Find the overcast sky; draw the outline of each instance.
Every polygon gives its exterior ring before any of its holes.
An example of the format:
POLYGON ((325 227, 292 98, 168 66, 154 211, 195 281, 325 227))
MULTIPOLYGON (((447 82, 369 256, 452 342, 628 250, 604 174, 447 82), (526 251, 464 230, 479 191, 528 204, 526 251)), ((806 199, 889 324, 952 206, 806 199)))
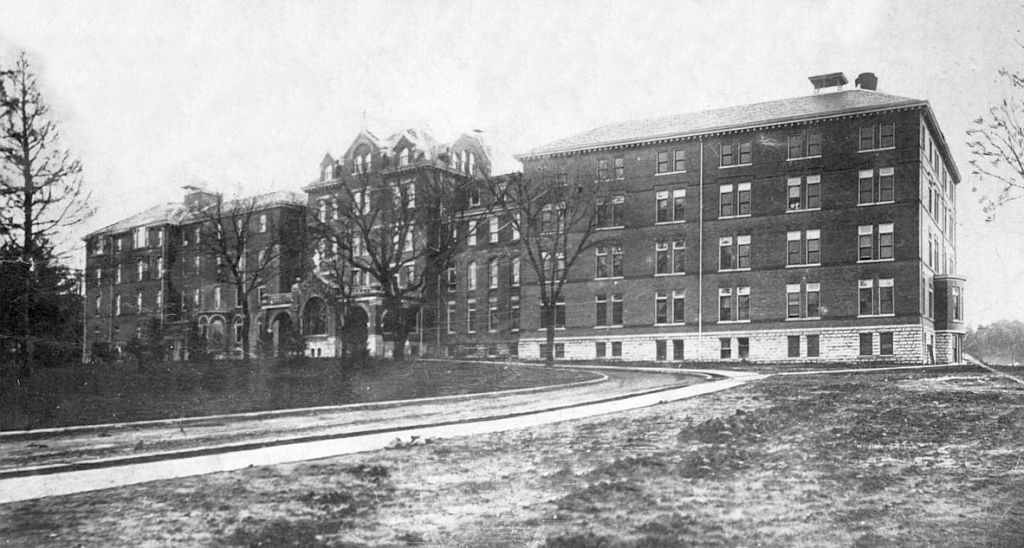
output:
POLYGON ((180 186, 200 181, 227 193, 300 188, 315 178, 324 152, 342 153, 366 120, 372 131, 411 125, 430 128, 440 139, 478 129, 493 148, 498 171, 518 169, 512 154, 610 122, 807 95, 812 91, 807 76, 843 70, 850 79, 867 70, 879 76, 879 91, 930 101, 964 178, 959 190, 959 271, 968 276, 967 318, 974 325, 1024 316, 1024 211, 1018 204, 1000 210, 996 222, 986 223, 977 200, 994 188, 971 176, 965 132, 973 121, 1009 91, 997 72, 1002 66, 1024 71, 1024 5, 1016 2, 719 1, 417 2, 236 1, 228 2, 19 2, 0 0, 0 61, 26 51, 42 82, 45 96, 59 114, 66 143, 81 156, 97 213, 76 237, 152 205, 181 199, 180 186))

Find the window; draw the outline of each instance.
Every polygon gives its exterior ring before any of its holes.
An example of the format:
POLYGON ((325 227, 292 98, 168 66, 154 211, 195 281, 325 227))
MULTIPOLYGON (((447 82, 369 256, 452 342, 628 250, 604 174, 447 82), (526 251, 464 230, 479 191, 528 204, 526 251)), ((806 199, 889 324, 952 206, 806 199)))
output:
POLYGON ((859 172, 858 195, 858 205, 867 205, 881 203, 890 203, 894 201, 894 168, 882 168, 877 170, 862 170, 859 172))
POLYGON ((859 316, 894 315, 894 288, 893 279, 881 279, 875 280, 867 279, 859 280, 859 316))
POLYGON ((731 348, 731 338, 720 338, 720 355, 721 359, 731 359, 732 355, 731 348))
MULTIPOLYGON (((564 295, 559 295, 550 312, 554 320, 554 326, 557 330, 565 327, 565 299, 564 295)), ((542 306, 542 316, 541 327, 546 329, 549 319, 544 317, 545 314, 542 306)))
POLYGON ((787 319, 812 318, 820 318, 820 283, 808 283, 804 285, 798 284, 787 284, 786 288, 787 298, 787 319))
POLYGON ((624 157, 615 157, 614 160, 614 173, 615 179, 624 179, 624 157))
POLYGON ((261 214, 259 218, 259 233, 267 233, 267 214, 261 214))
POLYGON ((729 237, 720 238, 720 264, 719 271, 736 270, 750 270, 750 249, 751 235, 742 235, 735 238, 729 237))
POLYGON ((607 343, 603 342, 595 342, 595 356, 598 358, 602 358, 606 357, 607 343))
POLYGON ((669 151, 659 151, 657 154, 657 170, 656 172, 660 174, 669 172, 669 151))
POLYGON ((409 148, 403 148, 399 155, 399 166, 409 166, 409 148))
POLYGON ((928 279, 927 288, 927 299, 928 317, 934 317, 935 313, 934 283, 933 279, 928 279))
POLYGON ((510 284, 514 287, 520 285, 520 257, 516 257, 511 260, 510 267, 510 284))
POLYGON ((894 223, 887 223, 878 225, 862 225, 858 227, 858 261, 865 261, 894 260, 894 241, 893 237, 894 229, 894 223))
POLYGON ((497 243, 499 240, 499 219, 496 217, 490 217, 488 222, 489 228, 489 243, 497 243))
POLYGON ((787 336, 787 343, 788 351, 787 356, 792 358, 793 357, 800 357, 800 336, 787 336))
POLYGON ((622 246, 614 245, 616 246, 598 246, 596 249, 596 278, 623 277, 623 253, 622 246))
POLYGON ((478 220, 471 220, 467 223, 469 224, 468 241, 468 246, 477 246, 477 230, 478 220))
POLYGON ((136 293, 136 314, 143 314, 143 294, 141 291, 136 293))
POLYGON ((544 207, 541 212, 541 221, 540 226, 541 232, 549 233, 554 232, 563 233, 565 228, 565 214, 564 207, 558 207, 556 208, 549 204, 544 207))
POLYGON ((624 226, 624 196, 617 196, 609 199, 603 199, 599 201, 597 215, 597 228, 615 228, 624 226))
POLYGON ((787 266, 795 266, 820 265, 820 230, 795 231, 791 231, 787 233, 787 266))
POLYGON ((218 286, 214 288, 214 309, 220 310, 222 306, 221 287, 218 286))
POLYGON ((665 361, 667 358, 667 340, 655 340, 656 350, 656 361, 665 361))
POLYGON ((656 193, 656 223, 661 223, 680 222, 684 221, 686 194, 685 188, 671 191, 660 191, 656 193))
POLYGON ((447 334, 454 334, 455 332, 454 322, 455 312, 455 301, 448 301, 446 304, 446 318, 447 334))
POLYGON ((721 167, 726 167, 736 165, 749 165, 751 162, 751 154, 752 150, 750 141, 742 141, 731 143, 722 143, 721 148, 721 167))
POLYGON ((520 222, 521 216, 518 212, 514 214, 514 219, 512 223, 512 241, 518 241, 520 238, 520 222))
POLYGON ((146 246, 146 228, 137 228, 133 230, 133 248, 138 249, 142 248, 146 246))
POLYGON ((819 357, 819 335, 809 335, 806 337, 807 349, 807 357, 819 357))
POLYGON ((957 287, 951 287, 952 311, 952 319, 956 321, 962 320, 961 288, 957 287))
POLYGON ((102 270, 101 268, 97 268, 94 272, 95 285, 97 285, 98 286, 102 284, 102 270))
POLYGON ((119 284, 122 283, 122 265, 118 265, 115 272, 115 283, 119 284))
POLYGON ((740 183, 738 184, 728 184, 720 185, 720 208, 719 217, 750 216, 751 194, 751 183, 740 183))
POLYGON ((498 261, 499 260, 491 258, 489 262, 488 268, 489 272, 489 288, 494 289, 498 288, 498 272, 499 268, 498 261))
POLYGON ((612 310, 611 325, 616 326, 623 326, 623 294, 611 294, 612 306, 612 310))
POLYGON ((792 160, 797 159, 821 156, 821 133, 818 131, 808 131, 801 134, 788 136, 788 159, 792 160))
POLYGON ((820 175, 812 175, 804 178, 797 177, 789 178, 787 182, 787 209, 790 211, 813 210, 821 209, 821 182, 820 175))
POLYGON ((608 180, 608 159, 599 159, 598 162, 597 181, 604 181, 608 180))
POLYGON ((556 183, 563 186, 568 184, 568 165, 564 163, 557 165, 556 183))
POLYGON ((115 299, 115 315, 118 316, 122 315, 121 296, 116 294, 115 299))
POLYGON ((558 253, 555 261, 552 260, 551 252, 542 252, 542 262, 543 270, 548 280, 558 280, 563 278, 565 269, 565 259, 563 253, 558 253))
POLYGON ((479 188, 474 187, 469 190, 469 206, 480 206, 482 202, 479 188))
POLYGON ((498 310, 497 297, 489 297, 488 318, 488 331, 493 332, 497 331, 498 323, 498 310))
POLYGON ((868 356, 873 354, 873 333, 859 333, 859 354, 862 356, 868 356))
POLYGON ((155 235, 156 239, 155 244, 156 247, 161 247, 163 244, 163 234, 164 232, 162 228, 158 228, 157 230, 156 228, 155 235))
POLYGON ((201 240, 201 228, 197 226, 194 230, 194 241, 197 245, 200 244, 201 240))
POLYGON ((749 356, 749 338, 745 337, 737 338, 738 354, 739 359, 747 359, 749 356))
POLYGON ((611 343, 612 355, 613 358, 622 356, 622 343, 619 341, 614 341, 611 343))
POLYGON ((143 260, 139 260, 137 263, 137 281, 143 281, 145 273, 147 269, 147 263, 143 260))
POLYGON ((895 148, 894 133, 894 123, 886 123, 874 126, 861 127, 859 131, 859 151, 866 151, 895 148))
POLYGON ((674 162, 673 169, 677 172, 681 172, 686 170, 685 164, 686 164, 685 149, 676 149, 674 152, 674 162))
POLYGON ((475 333, 476 317, 476 303, 475 299, 471 299, 467 301, 467 333, 475 333))
POLYGON ((477 264, 475 261, 471 261, 467 267, 467 290, 477 290, 476 276, 477 264))
POLYGON ((740 287, 736 288, 720 288, 719 293, 719 322, 744 321, 749 321, 750 318, 749 313, 750 291, 750 287, 740 287))
POLYGON ((672 341, 673 343, 673 361, 682 361, 685 359, 684 354, 685 347, 684 344, 684 340, 678 339, 672 341))
POLYGON ((519 331, 520 327, 520 298, 517 294, 510 297, 510 329, 513 331, 519 331))
POLYGON ((656 309, 656 324, 680 324, 684 323, 685 295, 685 290, 675 290, 671 291, 655 291, 656 309))
POLYGON ((606 294, 597 294, 595 297, 595 327, 603 327, 607 326, 607 316, 608 302, 606 294))
POLYGON ((881 332, 879 335, 879 342, 880 346, 879 351, 879 355, 893 355, 894 351, 893 344, 893 332, 881 332))

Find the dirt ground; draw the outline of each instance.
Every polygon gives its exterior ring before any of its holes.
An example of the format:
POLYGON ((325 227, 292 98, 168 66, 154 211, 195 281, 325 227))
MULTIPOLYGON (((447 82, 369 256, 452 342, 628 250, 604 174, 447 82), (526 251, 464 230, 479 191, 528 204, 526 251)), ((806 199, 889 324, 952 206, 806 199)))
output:
POLYGON ((975 369, 772 377, 733 390, 634 411, 530 429, 462 439, 396 444, 393 450, 184 479, 0 506, 0 546, 55 546, 382 547, 415 546, 590 548, 661 547, 969 547, 1016 548, 1024 545, 1024 385, 975 369))

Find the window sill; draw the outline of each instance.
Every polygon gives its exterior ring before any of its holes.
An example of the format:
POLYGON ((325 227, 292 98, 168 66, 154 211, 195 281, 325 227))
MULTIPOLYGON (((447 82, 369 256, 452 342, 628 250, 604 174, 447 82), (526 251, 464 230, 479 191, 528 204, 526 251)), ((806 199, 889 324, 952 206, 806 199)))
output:
MULTIPOLYGON (((567 328, 563 327, 557 327, 553 329, 556 331, 563 331, 567 328)), ((546 328, 542 327, 537 330, 538 332, 542 332, 546 331, 546 328)))
POLYGON ((621 280, 625 278, 622 276, 614 276, 612 277, 596 277, 593 279, 598 280, 621 280))
POLYGON ((883 205, 894 204, 895 202, 893 199, 888 201, 860 203, 857 204, 858 207, 863 207, 879 205, 883 205))
POLYGON ((858 153, 867 153, 883 151, 894 150, 897 148, 895 146, 892 146, 888 147, 878 148, 858 150, 858 153))
POLYGON ((883 259, 872 259, 868 260, 860 259, 856 262, 859 264, 882 263, 887 262, 894 262, 894 258, 887 258, 883 259))
POLYGON ((619 225, 621 226, 600 227, 595 228, 595 230, 600 231, 606 231, 624 229, 626 225, 619 225))
POLYGON ((819 317, 808 317, 790 318, 786 318, 785 321, 799 322, 800 321, 814 321, 821 320, 821 319, 820 315, 819 317))
POLYGON ((685 322, 676 322, 674 323, 656 323, 655 322, 654 327, 665 327, 686 326, 685 322))
POLYGON ((720 166, 719 169, 729 169, 743 167, 747 167, 752 166, 752 163, 745 163, 741 164, 736 164, 724 166, 720 166))
POLYGON ((749 320, 720 320, 716 323, 721 324, 749 324, 751 320, 747 319, 749 320))
POLYGON ((687 173, 687 170, 679 170, 677 171, 671 171, 656 173, 655 176, 667 176, 687 173))
POLYGON ((719 220, 735 219, 740 218, 747 218, 751 217, 751 214, 747 213, 749 214, 730 215, 724 216, 719 216, 718 219, 719 220))
POLYGON ((786 214, 800 213, 809 212, 821 211, 820 207, 816 208, 811 208, 791 209, 787 209, 786 214))
POLYGON ((675 220, 673 221, 656 221, 654 226, 670 225, 686 223, 686 220, 675 220))
POLYGON ((857 318, 859 319, 874 318, 878 318, 895 317, 895 313, 891 313, 887 314, 882 314, 862 315, 858 315, 857 318))
POLYGON ((751 270, 749 267, 748 268, 726 269, 719 269, 718 273, 740 272, 747 272, 751 270))
POLYGON ((804 264, 786 265, 785 269, 786 268, 797 268, 816 267, 820 267, 822 263, 807 263, 809 264, 804 264))
POLYGON ((624 327, 623 325, 609 325, 605 326, 595 326, 594 329, 620 329, 624 327))
POLYGON ((666 277, 677 276, 681 276, 685 275, 685 272, 674 272, 672 273, 657 273, 653 276, 658 277, 666 277))
POLYGON ((787 158, 786 162, 790 162, 811 159, 818 159, 822 158, 822 155, 818 155, 808 156, 792 158, 787 158))

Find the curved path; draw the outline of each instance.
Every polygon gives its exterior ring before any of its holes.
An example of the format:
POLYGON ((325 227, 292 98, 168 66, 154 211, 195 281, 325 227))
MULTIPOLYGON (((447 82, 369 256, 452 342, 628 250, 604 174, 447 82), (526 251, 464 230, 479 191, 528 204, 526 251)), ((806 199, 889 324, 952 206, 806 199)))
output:
POLYGON ((382 449, 398 439, 408 443, 429 438, 453 437, 521 428, 642 407, 730 388, 759 377, 751 374, 720 371, 657 370, 604 367, 585 367, 601 374, 602 378, 564 386, 455 397, 186 419, 6 433, 0 434, 0 503, 31 499, 165 479, 382 449))

